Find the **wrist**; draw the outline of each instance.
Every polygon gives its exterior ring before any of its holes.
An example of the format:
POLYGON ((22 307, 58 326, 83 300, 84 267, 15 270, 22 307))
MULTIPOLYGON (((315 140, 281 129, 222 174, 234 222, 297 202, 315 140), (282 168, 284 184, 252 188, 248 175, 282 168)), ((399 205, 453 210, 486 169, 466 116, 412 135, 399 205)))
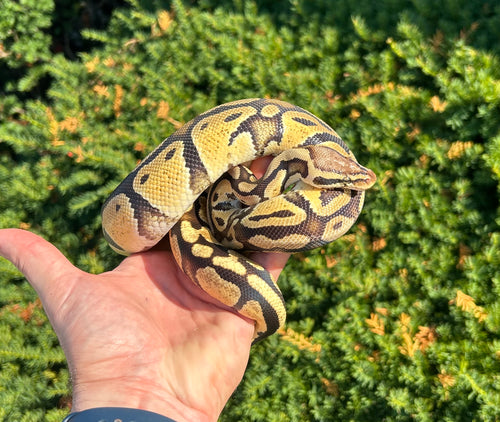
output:
POLYGON ((121 380, 114 382, 75 383, 73 390, 73 398, 72 413, 81 412, 85 410, 92 409, 109 407, 116 408, 129 408, 148 411, 173 419, 175 422, 196 421, 202 422, 215 421, 218 417, 210 418, 201 412, 186 405, 163 388, 140 381, 135 386, 131 387, 121 380))

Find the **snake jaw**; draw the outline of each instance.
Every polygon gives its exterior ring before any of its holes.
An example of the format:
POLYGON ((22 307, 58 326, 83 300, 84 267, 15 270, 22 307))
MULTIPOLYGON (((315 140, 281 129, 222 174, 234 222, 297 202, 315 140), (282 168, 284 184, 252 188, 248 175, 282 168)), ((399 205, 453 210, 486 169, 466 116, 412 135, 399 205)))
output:
POLYGON ((356 181, 351 188, 351 189, 356 190, 367 190, 371 188, 376 182, 377 181, 377 177, 375 173, 370 169, 360 166, 364 171, 363 177, 358 177, 356 181))
POLYGON ((375 174, 372 170, 360 165, 356 163, 356 172, 344 174, 343 185, 342 187, 348 189, 355 191, 365 191, 371 188, 376 182, 377 178, 375 174))

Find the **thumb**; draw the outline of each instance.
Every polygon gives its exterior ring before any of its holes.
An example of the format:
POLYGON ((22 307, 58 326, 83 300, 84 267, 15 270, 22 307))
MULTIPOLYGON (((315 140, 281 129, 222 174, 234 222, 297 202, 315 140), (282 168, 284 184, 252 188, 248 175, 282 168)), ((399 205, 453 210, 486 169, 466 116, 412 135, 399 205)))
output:
POLYGON ((23 273, 37 293, 46 308, 57 308, 64 301, 64 297, 72 290, 73 285, 81 271, 72 265, 56 247, 40 237, 28 231, 17 229, 0 229, 0 255, 10 261, 23 273))

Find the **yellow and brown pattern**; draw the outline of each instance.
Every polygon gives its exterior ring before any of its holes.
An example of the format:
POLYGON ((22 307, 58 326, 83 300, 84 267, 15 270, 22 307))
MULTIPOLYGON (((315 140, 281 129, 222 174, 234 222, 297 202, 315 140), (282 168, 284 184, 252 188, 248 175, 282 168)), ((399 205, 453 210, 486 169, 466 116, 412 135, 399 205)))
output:
POLYGON ((376 177, 372 171, 358 164, 353 154, 332 128, 309 112, 283 101, 264 99, 247 99, 220 105, 200 115, 182 127, 163 142, 130 173, 105 202, 102 213, 104 235, 113 249, 122 254, 140 252, 151 248, 170 231, 172 250, 179 265, 192 280, 210 295, 244 315, 256 321, 256 340, 270 335, 283 325, 286 313, 282 296, 276 282, 267 271, 234 250, 281 251, 296 252, 310 249, 329 243, 342 235, 354 224, 362 209, 365 191, 375 183, 376 177), (264 155, 275 155, 263 177, 259 180, 242 164, 264 155))

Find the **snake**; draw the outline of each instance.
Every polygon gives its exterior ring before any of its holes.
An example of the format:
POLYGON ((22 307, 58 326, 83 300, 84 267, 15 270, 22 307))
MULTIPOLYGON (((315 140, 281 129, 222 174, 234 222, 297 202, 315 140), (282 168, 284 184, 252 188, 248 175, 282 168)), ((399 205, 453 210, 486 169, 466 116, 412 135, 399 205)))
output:
POLYGON ((199 115, 181 127, 161 143, 129 173, 104 202, 101 214, 104 237, 114 251, 124 255, 142 252, 151 248, 168 234, 172 252, 178 265, 191 280, 213 298, 255 323, 254 342, 269 336, 283 326, 286 316, 285 301, 276 281, 265 268, 251 259, 252 252, 301 252, 328 244, 346 233, 356 221, 362 210, 366 190, 376 183, 376 173, 358 163, 348 146, 329 125, 311 113, 295 105, 277 99, 251 98, 222 104, 199 115), (250 171, 249 162, 261 156, 272 156, 264 176, 258 178, 250 171))

